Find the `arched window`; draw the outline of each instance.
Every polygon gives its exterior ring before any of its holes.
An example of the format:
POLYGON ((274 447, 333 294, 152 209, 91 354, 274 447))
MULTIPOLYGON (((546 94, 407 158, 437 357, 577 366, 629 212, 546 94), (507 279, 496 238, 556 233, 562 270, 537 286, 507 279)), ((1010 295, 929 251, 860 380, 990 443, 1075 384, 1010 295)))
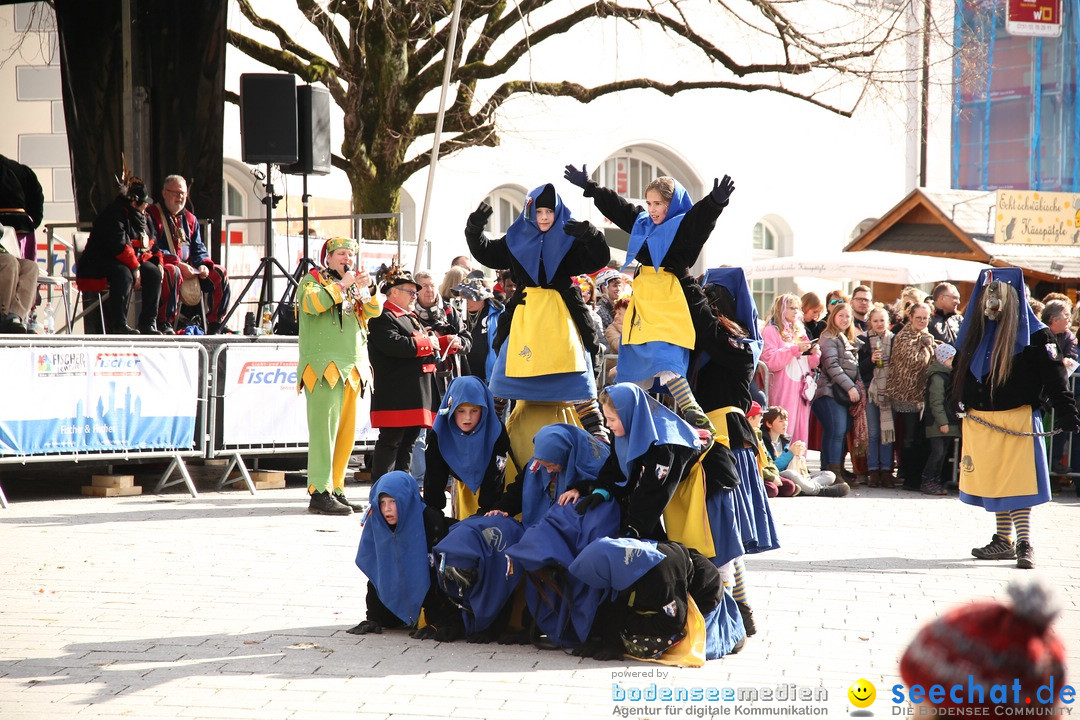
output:
MULTIPOLYGON (((645 188, 657 177, 671 175, 658 160, 648 153, 637 148, 629 149, 622 154, 609 157, 600 167, 593 171, 591 179, 599 185, 612 189, 628 200, 644 205, 645 188)), ((684 179, 675 178, 685 186, 684 179)))
POLYGON ((509 188, 499 188, 485 198, 485 202, 493 208, 493 213, 485 229, 488 233, 501 235, 505 234, 510 225, 519 215, 524 204, 525 193, 509 188))
POLYGON ((244 193, 233 183, 226 179, 223 185, 222 214, 233 217, 245 217, 245 200, 244 193))
MULTIPOLYGON (((775 226, 767 220, 763 219, 755 224, 752 233, 752 240, 753 258, 757 260, 780 256, 781 234, 775 226)), ((777 280, 773 278, 751 279, 751 293, 758 310, 759 316, 763 317, 771 308, 774 301, 778 294, 777 280)))

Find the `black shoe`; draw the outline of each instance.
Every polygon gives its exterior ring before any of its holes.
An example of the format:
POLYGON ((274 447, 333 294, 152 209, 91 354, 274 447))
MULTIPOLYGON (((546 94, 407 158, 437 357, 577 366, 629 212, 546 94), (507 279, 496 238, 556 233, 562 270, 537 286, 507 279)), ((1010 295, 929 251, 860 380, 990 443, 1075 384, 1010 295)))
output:
POLYGON ((1033 569, 1035 565, 1033 549, 1029 542, 1025 541, 1017 541, 1015 548, 1015 553, 1017 560, 1016 567, 1022 569, 1033 569))
POLYGON ((850 494, 851 490, 849 485, 846 483, 838 480, 831 485, 821 488, 817 495, 820 497, 844 497, 850 494))
POLYGON ((147 324, 140 324, 138 329, 140 334, 145 335, 163 335, 163 333, 157 329, 155 321, 147 324))
POLYGON ((745 627, 747 637, 752 636, 756 634, 756 626, 753 615, 753 611, 747 603, 739 601, 736 602, 745 627))
POLYGON ((970 554, 979 559, 1013 559, 1017 557, 1016 546, 1007 538, 995 533, 990 543, 980 548, 973 548, 970 554))
POLYGON ((333 499, 340 504, 347 506, 355 513, 362 513, 366 508, 363 504, 349 502, 343 493, 334 492, 333 495, 333 499))
POLYGON ((28 329, 17 315, 12 313, 0 320, 0 334, 9 334, 20 335, 29 333, 28 329))
POLYGON ((312 513, 330 515, 348 515, 352 513, 352 508, 337 501, 330 492, 326 491, 318 492, 312 494, 309 504, 308 511, 312 513))
POLYGON ((140 334, 139 330, 131 327, 125 323, 122 325, 110 325, 106 334, 127 335, 138 335, 140 334))
POLYGON ((695 405, 690 405, 682 411, 682 418, 689 424, 696 429, 704 429, 711 435, 715 435, 716 430, 712 422, 699 406, 695 405))

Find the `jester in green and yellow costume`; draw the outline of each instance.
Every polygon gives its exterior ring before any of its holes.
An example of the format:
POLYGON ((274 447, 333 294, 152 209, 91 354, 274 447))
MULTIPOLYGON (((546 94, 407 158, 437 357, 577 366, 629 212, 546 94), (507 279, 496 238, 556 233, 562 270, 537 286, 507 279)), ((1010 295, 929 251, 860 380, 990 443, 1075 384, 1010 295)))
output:
POLYGON ((345 238, 331 238, 324 244, 321 254, 322 269, 312 269, 300 282, 298 291, 299 331, 298 392, 306 391, 309 435, 308 468, 309 512, 343 516, 361 508, 346 501, 344 493, 345 470, 354 445, 357 400, 371 380, 367 351, 367 320, 380 314, 381 310, 376 296, 370 291, 368 274, 362 266, 356 268, 357 241, 345 238))

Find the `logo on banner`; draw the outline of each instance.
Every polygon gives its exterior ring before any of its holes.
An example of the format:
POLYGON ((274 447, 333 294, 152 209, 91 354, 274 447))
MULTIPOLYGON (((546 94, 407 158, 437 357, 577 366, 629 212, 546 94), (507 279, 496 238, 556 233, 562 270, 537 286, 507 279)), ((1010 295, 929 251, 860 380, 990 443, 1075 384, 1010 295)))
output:
POLYGON ((238 380, 238 385, 272 385, 295 390, 297 383, 297 371, 295 361, 250 361, 244 363, 241 367, 238 380))
POLYGON ((36 355, 36 372, 38 377, 81 376, 86 376, 87 372, 86 353, 79 351, 60 351, 56 352, 43 352, 36 355))
POLYGON ((142 374, 141 363, 138 353, 102 353, 96 355, 94 363, 93 376, 138 376, 142 374))

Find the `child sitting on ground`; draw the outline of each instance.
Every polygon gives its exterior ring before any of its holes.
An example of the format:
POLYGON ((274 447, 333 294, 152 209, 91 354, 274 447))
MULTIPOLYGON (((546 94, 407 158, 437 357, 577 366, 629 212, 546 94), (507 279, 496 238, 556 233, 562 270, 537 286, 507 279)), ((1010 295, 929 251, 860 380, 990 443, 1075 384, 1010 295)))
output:
POLYGON ((763 440, 761 427, 762 421, 762 409, 759 403, 753 401, 746 417, 756 433, 758 442, 757 455, 757 461, 759 469, 768 497, 792 497, 800 493, 799 487, 789 478, 781 475, 772 457, 767 451, 763 440))
POLYGON ((827 497, 842 497, 850 493, 850 488, 843 480, 838 480, 833 472, 826 470, 809 473, 806 462, 806 444, 801 441, 793 441, 786 433, 788 422, 788 414, 784 408, 777 406, 770 406, 762 416, 763 445, 779 471, 781 477, 791 480, 800 490, 802 494, 827 497))

